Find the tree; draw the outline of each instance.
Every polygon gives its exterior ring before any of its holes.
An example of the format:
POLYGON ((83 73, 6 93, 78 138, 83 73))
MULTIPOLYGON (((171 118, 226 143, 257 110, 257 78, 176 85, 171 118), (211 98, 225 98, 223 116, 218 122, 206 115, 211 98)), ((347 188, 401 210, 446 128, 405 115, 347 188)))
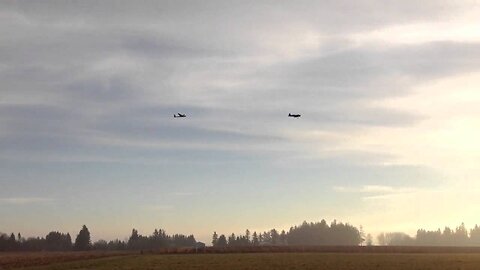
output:
POLYGON ((477 225, 476 224, 474 228, 470 230, 470 244, 476 246, 480 246, 480 227, 477 225))
POLYGON ((363 242, 360 231, 355 227, 347 223, 342 223, 335 220, 332 222, 330 226, 323 220, 321 222, 309 223, 305 221, 300 226, 291 227, 287 235, 287 241, 289 245, 358 245, 363 242))
POLYGON ((86 225, 83 225, 83 226, 76 238, 75 243, 75 250, 83 251, 91 249, 92 243, 91 245, 90 233, 86 225))
POLYGON ((71 238, 69 234, 65 234, 58 232, 53 231, 46 235, 45 240, 46 249, 52 251, 63 251, 70 250, 72 245, 71 240, 71 238))
POLYGON ((252 245, 254 246, 258 246, 259 244, 259 239, 257 234, 256 231, 255 231, 252 236, 252 245))
POLYGON ((116 240, 108 242, 108 250, 125 250, 127 246, 126 243, 117 239, 116 240))
POLYGON ((228 246, 235 246, 236 244, 236 238, 234 233, 233 233, 229 236, 228 241, 228 246))
POLYGON ((212 246, 215 246, 213 247, 217 246, 218 238, 218 234, 214 231, 212 238, 212 246))
POLYGON ((258 236, 258 244, 260 245, 264 244, 264 241, 263 234, 260 232, 258 236))
POLYGON ((108 245, 107 241, 100 239, 102 240, 99 240, 94 243, 93 244, 93 249, 96 250, 106 250, 108 249, 108 245))
POLYGON ((456 230, 454 234, 454 245, 459 246, 463 246, 467 245, 468 241, 468 232, 463 222, 462 222, 460 226, 456 228, 456 230))
POLYGON ((140 239, 141 236, 139 235, 137 230, 136 229, 132 229, 132 232, 130 237, 128 241, 128 246, 130 249, 134 249, 138 248, 140 239))
POLYGON ((392 232, 394 233, 389 233, 385 234, 385 241, 386 245, 393 246, 408 246, 413 244, 415 240, 408 235, 404 233, 400 232, 392 232))
POLYGON ((282 230, 280 236, 280 243, 281 245, 285 245, 289 244, 287 242, 287 236, 285 230, 282 230))
POLYGON ((217 242, 217 246, 220 247, 226 247, 227 245, 227 240, 225 236, 226 235, 221 234, 223 235, 220 235, 217 242))
POLYGON ((366 239, 366 245, 368 246, 372 246, 373 242, 372 236, 369 232, 369 234, 367 234, 366 239))
POLYGON ((377 236, 377 241, 380 246, 384 246, 387 245, 385 237, 385 233, 382 233, 377 236))
POLYGON ((262 241, 261 242, 266 245, 270 245, 272 244, 271 237, 270 233, 265 232, 264 231, 262 235, 261 233, 262 239, 262 241))
POLYGON ((363 227, 361 224, 359 227, 359 234, 361 238, 361 243, 362 243, 364 242, 366 237, 365 238, 365 233, 363 229, 363 227))
POLYGON ((273 245, 277 245, 279 242, 279 238, 280 238, 277 230, 276 229, 272 229, 270 232, 270 237, 272 246, 273 245))
POLYGON ((11 233, 11 234, 8 241, 8 246, 11 251, 16 250, 17 246, 17 245, 14 233, 11 233))

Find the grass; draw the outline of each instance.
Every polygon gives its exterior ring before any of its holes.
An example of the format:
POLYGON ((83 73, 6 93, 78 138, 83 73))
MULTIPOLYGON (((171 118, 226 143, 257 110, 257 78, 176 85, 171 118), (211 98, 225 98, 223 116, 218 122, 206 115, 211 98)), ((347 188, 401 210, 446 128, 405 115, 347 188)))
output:
POLYGON ((190 254, 178 255, 131 255, 119 257, 105 258, 68 262, 24 269, 39 270, 81 269, 98 270, 115 269, 126 270, 130 269, 167 270, 215 270, 226 269, 230 270, 279 269, 293 270, 298 269, 325 269, 348 270, 378 269, 391 270, 397 269, 446 270, 455 270, 459 269, 466 270, 480 270, 480 254, 369 254, 323 253, 258 253, 254 254, 202 254, 194 255, 190 254))
POLYGON ((101 258, 119 256, 131 255, 131 252, 119 251, 90 251, 88 252, 0 252, 0 270, 5 269, 10 269, 33 266, 47 265, 64 262, 75 261, 84 261, 101 258))

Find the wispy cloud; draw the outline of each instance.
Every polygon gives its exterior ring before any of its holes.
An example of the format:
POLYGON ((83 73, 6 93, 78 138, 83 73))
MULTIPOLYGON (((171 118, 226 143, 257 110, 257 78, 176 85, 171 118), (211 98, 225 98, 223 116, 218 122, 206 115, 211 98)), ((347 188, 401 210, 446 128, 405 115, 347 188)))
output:
POLYGON ((415 193, 421 190, 421 189, 414 187, 397 187, 382 185, 363 185, 365 186, 356 187, 334 186, 333 190, 340 193, 349 193, 353 194, 355 193, 360 194, 363 201, 384 200, 407 194, 415 193))
POLYGON ((386 200, 394 198, 396 196, 402 195, 406 193, 404 192, 400 192, 396 193, 392 193, 377 195, 366 196, 362 197, 362 200, 365 201, 382 200, 386 200))
POLYGON ((145 205, 144 208, 149 211, 161 211, 159 212, 169 211, 173 210, 175 208, 174 205, 168 204, 148 204, 150 205, 145 205))
POLYGON ((54 199, 52 198, 38 197, 10 197, 8 198, 0 198, 0 204, 20 205, 27 204, 41 203, 45 203, 54 201, 54 199))
POLYGON ((196 194, 197 193, 191 192, 173 192, 172 195, 177 196, 192 196, 196 194))
MULTIPOLYGON (((370 216, 381 207, 390 207, 377 218, 382 223, 390 212, 392 220, 406 204, 403 219, 412 220, 415 204, 426 196, 437 204, 437 194, 426 193, 423 183, 437 181, 437 173, 445 175, 446 199, 455 200, 449 188, 460 182, 470 190, 480 175, 478 168, 480 147, 476 140, 479 136, 480 35, 477 16, 480 6, 474 1, 395 1, 359 0, 352 4, 348 1, 236 1, 211 0, 200 3, 177 1, 140 2, 104 0, 93 6, 85 1, 62 4, 51 1, 0 1, 0 35, 10 38, 2 40, 0 54, 0 78, 2 82, 0 110, 0 169, 2 176, 1 205, 31 205, 52 202, 52 198, 36 197, 38 188, 51 191, 48 196, 71 199, 73 205, 82 204, 81 209, 96 211, 99 204, 114 208, 128 201, 128 205, 144 207, 146 220, 155 211, 172 211, 179 201, 188 202, 206 189, 218 192, 223 214, 228 215, 237 204, 231 198, 233 193, 245 197, 264 183, 267 191, 244 202, 267 207, 274 204, 270 196, 289 188, 292 192, 285 202, 304 201, 313 178, 322 187, 332 187, 339 197, 356 198, 355 204, 371 205, 370 216), (145 192, 116 197, 110 204, 99 203, 102 197, 132 190, 132 178, 145 192), (170 201, 145 201, 146 192, 155 198, 167 197, 170 201), (290 112, 302 114, 302 118, 292 121, 285 116, 290 112), (178 112, 186 113, 189 118, 178 120, 171 115, 178 112), (295 180, 295 185, 289 186, 276 178, 295 180), (420 171, 435 170, 435 176, 420 171)), ((359 212, 350 204, 336 204, 338 208, 344 206, 352 217, 359 212)), ((439 208, 440 214, 468 213, 451 208, 449 213, 439 208)), ((76 219, 76 213, 65 211, 62 217, 76 219)), ((260 212, 251 216, 252 220, 266 220, 260 212)), ((190 211, 185 216, 202 215, 202 211, 190 211)), ((477 210, 471 202, 472 219, 477 210)), ((21 222, 30 223, 29 214, 21 222)), ((311 212, 319 206, 312 203, 311 212)), ((439 186, 429 185, 429 191, 439 186)))
POLYGON ((334 185, 333 190, 337 192, 352 193, 399 193, 410 192, 416 190, 415 188, 405 187, 396 187, 381 185, 363 185, 365 186, 355 187, 335 186, 334 185))
POLYGON ((478 225, 478 210, 476 206, 480 199, 478 195, 480 190, 477 188, 449 187, 444 188, 417 189, 416 191, 401 193, 376 194, 362 198, 360 205, 362 211, 358 211, 358 214, 352 213, 350 219, 362 224, 368 230, 379 232, 382 230, 401 231, 414 234, 418 228, 436 229, 440 226, 457 226, 461 221, 470 226, 478 225))

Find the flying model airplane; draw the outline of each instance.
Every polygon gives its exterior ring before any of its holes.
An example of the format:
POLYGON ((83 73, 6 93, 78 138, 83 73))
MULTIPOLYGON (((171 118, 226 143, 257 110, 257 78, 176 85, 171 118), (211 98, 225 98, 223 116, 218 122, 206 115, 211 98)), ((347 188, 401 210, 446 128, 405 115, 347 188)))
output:
POLYGON ((182 118, 186 117, 186 114, 184 114, 178 113, 176 116, 174 113, 174 118, 178 118, 176 117, 182 118))
POLYGON ((299 114, 291 114, 289 113, 288 117, 298 118, 302 116, 299 114))

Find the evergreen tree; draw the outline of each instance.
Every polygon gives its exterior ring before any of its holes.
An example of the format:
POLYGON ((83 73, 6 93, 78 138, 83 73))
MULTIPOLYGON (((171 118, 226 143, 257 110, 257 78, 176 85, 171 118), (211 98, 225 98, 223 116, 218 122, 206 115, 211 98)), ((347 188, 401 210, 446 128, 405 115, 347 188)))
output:
POLYGON ((262 239, 261 243, 265 244, 266 245, 270 245, 272 244, 271 241, 270 233, 265 232, 264 231, 262 235, 261 233, 262 239))
POLYGON ((270 237, 271 241, 270 239, 272 245, 278 245, 279 243, 279 238, 280 238, 277 230, 276 229, 272 229, 270 232, 270 237))
POLYGON ((72 242, 71 237, 69 233, 68 232, 65 238, 65 244, 67 248, 67 250, 71 250, 72 246, 72 242))
POLYGON ((225 236, 226 235, 221 234, 223 235, 220 235, 217 242, 217 246, 220 247, 226 247, 227 245, 227 240, 225 236))
POLYGON ((250 244, 250 240, 251 236, 250 237, 250 232, 247 228, 245 232, 245 237, 248 244, 250 244))
POLYGON ((83 226, 76 238, 74 248, 75 246, 75 250, 83 251, 92 249, 91 248, 92 244, 91 245, 90 233, 88 229, 84 224, 83 226))
POLYGON ((470 230, 470 244, 476 246, 480 246, 480 227, 477 225, 476 224, 474 228, 470 230))
POLYGON ((9 250, 13 251, 17 249, 17 245, 14 233, 11 233, 10 237, 8 241, 8 246, 9 250))
POLYGON ((462 222, 460 226, 456 228, 456 230, 454 234, 453 244, 457 246, 463 246, 467 245, 468 241, 468 232, 463 222, 462 222))
POLYGON ((45 247, 47 250, 54 251, 65 251, 70 250, 72 245, 71 240, 71 238, 69 234, 65 234, 58 232, 51 232, 45 236, 45 247))
POLYGON ((266 244, 265 243, 263 238, 263 234, 260 232, 258 236, 258 245, 266 244))
POLYGON ((252 245, 254 246, 258 246, 259 244, 259 239, 257 235, 256 231, 255 231, 252 236, 252 245))
POLYGON ((280 242, 279 244, 283 245, 287 245, 288 244, 287 241, 287 236, 285 230, 282 230, 280 236, 279 240, 280 242))
POLYGON ((228 241, 228 246, 235 246, 236 244, 236 238, 234 233, 233 233, 229 236, 228 241))
POLYGON ((212 238, 212 246, 215 246, 213 247, 217 246, 218 238, 218 236, 216 232, 214 232, 212 238))
POLYGON ((132 229, 132 232, 127 244, 130 249, 137 249, 139 244, 140 237, 137 230, 136 229, 132 229))

